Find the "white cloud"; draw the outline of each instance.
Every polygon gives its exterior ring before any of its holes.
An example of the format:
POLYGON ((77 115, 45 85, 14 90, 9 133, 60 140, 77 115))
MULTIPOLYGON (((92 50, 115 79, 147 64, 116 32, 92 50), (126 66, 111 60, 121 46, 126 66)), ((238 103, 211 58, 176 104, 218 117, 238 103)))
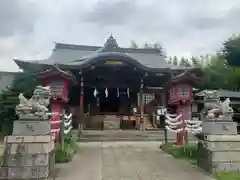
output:
POLYGON ((188 56, 209 53, 213 53, 220 48, 222 42, 234 33, 238 33, 240 29, 238 18, 240 14, 240 0, 180 0, 147 0, 113 0, 109 1, 105 0, 83 0, 79 1, 75 0, 45 0, 41 1, 35 0, 29 0, 21 1, 9 0, 7 1, 0 1, 0 21, 1 25, 0 34, 0 66, 2 70, 16 70, 17 68, 12 59, 16 57, 22 59, 43 59, 48 57, 54 45, 54 41, 59 42, 94 45, 102 45, 111 32, 121 46, 129 46, 131 40, 136 40, 137 43, 142 44, 146 41, 152 43, 158 41, 164 46, 168 55, 188 56))

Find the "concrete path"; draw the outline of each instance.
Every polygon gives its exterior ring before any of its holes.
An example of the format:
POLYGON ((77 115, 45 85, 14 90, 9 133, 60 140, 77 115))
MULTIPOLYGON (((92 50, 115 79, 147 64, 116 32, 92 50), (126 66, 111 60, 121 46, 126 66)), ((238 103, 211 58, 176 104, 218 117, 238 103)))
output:
POLYGON ((58 165, 61 170, 58 174, 57 180, 194 180, 213 180, 188 163, 184 161, 174 159, 172 156, 166 154, 159 149, 159 142, 92 142, 90 143, 81 143, 79 152, 71 163, 58 165))

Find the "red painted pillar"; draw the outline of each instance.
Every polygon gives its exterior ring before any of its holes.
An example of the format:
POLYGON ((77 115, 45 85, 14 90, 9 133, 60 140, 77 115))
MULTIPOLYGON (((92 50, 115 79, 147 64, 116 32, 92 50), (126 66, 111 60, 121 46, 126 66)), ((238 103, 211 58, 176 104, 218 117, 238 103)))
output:
POLYGON ((59 101, 54 101, 53 99, 53 102, 51 104, 51 109, 53 114, 51 118, 51 131, 56 134, 55 135, 56 142, 58 142, 60 137, 60 133, 61 119, 61 103, 60 105, 59 101))
MULTIPOLYGON (((180 123, 181 122, 183 123, 178 127, 180 128, 184 128, 184 120, 183 116, 184 118, 183 106, 182 104, 178 104, 177 107, 177 115, 181 114, 182 112, 182 115, 179 119, 180 123)), ((179 146, 184 146, 184 131, 180 131, 182 132, 178 132, 176 135, 176 145, 179 146)))
POLYGON ((84 81, 82 72, 79 73, 81 77, 80 78, 80 118, 78 124, 78 136, 80 137, 81 132, 82 134, 82 128, 84 127, 82 127, 84 115, 84 81))
MULTIPOLYGON (((182 123, 182 125, 180 125, 180 129, 181 128, 185 129, 185 120, 190 120, 191 118, 191 107, 190 103, 186 102, 183 103, 180 103, 177 107, 177 114, 183 113, 181 114, 183 115, 179 118, 179 121, 183 122, 182 123)), ((183 132, 177 133, 176 140, 176 145, 180 146, 184 146, 185 142, 184 136, 185 132, 186 131, 181 131, 183 132)))
POLYGON ((144 115, 144 99, 143 88, 144 84, 143 83, 143 79, 141 79, 140 95, 140 127, 142 128, 140 128, 142 131, 145 130, 144 115))

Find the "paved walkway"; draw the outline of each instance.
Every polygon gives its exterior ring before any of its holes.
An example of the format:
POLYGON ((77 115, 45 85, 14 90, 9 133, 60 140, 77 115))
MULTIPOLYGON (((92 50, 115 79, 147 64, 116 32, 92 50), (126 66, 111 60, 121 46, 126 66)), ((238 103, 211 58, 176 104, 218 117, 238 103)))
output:
POLYGON ((128 180, 194 180, 213 180, 188 163, 184 161, 174 159, 172 156, 166 154, 159 149, 159 142, 99 142, 93 143, 81 143, 79 152, 71 163, 58 165, 61 170, 58 174, 57 180, 128 180))

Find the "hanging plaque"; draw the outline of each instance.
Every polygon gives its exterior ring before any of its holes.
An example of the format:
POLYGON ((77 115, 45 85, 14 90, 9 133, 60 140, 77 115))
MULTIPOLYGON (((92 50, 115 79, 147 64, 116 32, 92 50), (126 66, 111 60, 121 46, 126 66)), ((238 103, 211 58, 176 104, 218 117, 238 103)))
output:
POLYGON ((109 60, 110 61, 105 61, 104 64, 107 65, 122 65, 124 63, 121 61, 109 60))

